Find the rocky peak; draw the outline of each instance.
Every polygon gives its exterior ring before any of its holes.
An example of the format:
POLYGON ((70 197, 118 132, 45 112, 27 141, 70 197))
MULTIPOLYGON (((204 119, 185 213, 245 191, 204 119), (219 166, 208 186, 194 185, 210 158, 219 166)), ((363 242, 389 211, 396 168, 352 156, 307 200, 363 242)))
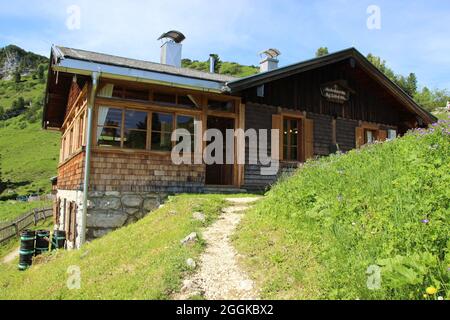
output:
POLYGON ((48 58, 26 51, 21 48, 14 45, 10 45, 0 49, 0 79, 11 79, 16 71, 19 70, 22 75, 27 75, 38 68, 39 64, 48 63, 48 58))

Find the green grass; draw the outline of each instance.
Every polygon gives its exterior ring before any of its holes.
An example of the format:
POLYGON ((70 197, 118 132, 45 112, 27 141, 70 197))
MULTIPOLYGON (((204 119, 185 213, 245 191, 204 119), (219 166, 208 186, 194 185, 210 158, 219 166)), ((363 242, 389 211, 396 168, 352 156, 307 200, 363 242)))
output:
POLYGON ((51 253, 42 257, 27 272, 18 272, 15 264, 0 266, 0 299, 169 299, 172 293, 180 289, 183 276, 189 271, 185 261, 189 258, 198 258, 204 246, 203 240, 188 246, 181 245, 180 241, 189 234, 200 229, 215 220, 225 204, 223 195, 182 195, 170 198, 164 207, 157 210, 138 222, 109 234, 102 238, 85 245, 81 250, 76 251, 51 253), (66 285, 68 278, 67 270, 71 266, 79 266, 81 273, 81 290, 69 290, 66 285), (196 211, 202 211, 206 216, 208 221, 204 224, 193 219, 191 214, 196 211))
POLYGON ((11 200, 9 201, 0 201, 0 224, 6 222, 13 220, 19 216, 23 214, 31 212, 33 209, 37 209, 48 208, 52 206, 52 202, 50 201, 23 202, 20 202, 11 200))
POLYGON ((425 289, 432 286, 438 289, 438 293, 425 299, 435 299, 440 296, 450 300, 450 125, 448 121, 427 132, 423 131, 412 133, 403 138, 352 151, 346 155, 338 155, 309 162, 292 177, 277 184, 267 195, 244 219, 234 239, 237 250, 246 257, 243 262, 262 289, 263 298, 285 299, 424 299, 425 289), (367 282, 376 279, 367 274, 368 268, 373 265, 381 268, 381 287, 377 290, 368 290, 367 282))
POLYGON ((56 175, 57 168, 60 137, 59 133, 42 130, 40 122, 30 123, 24 120, 22 116, 14 118, 4 121, 0 121, 0 149, 1 159, 2 181, 6 181, 10 180, 6 190, 1 195, 7 195, 9 192, 21 195, 33 193, 48 193, 51 189, 50 178, 56 175))

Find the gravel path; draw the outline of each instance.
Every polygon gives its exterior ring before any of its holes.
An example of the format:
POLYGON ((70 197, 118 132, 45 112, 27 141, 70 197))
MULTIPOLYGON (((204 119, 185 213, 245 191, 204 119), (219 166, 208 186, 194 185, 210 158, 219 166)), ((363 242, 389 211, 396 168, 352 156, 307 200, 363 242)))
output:
POLYGON ((198 269, 195 273, 183 281, 182 291, 174 296, 174 300, 185 300, 195 296, 202 296, 208 300, 257 300, 259 297, 258 291, 253 282, 243 270, 241 270, 237 262, 237 253, 230 241, 230 236, 233 234, 241 220, 244 211, 248 209, 250 205, 260 199, 256 197, 249 198, 233 198, 225 199, 232 205, 222 210, 222 214, 216 222, 205 230, 202 234, 207 246, 205 251, 200 258, 198 269))

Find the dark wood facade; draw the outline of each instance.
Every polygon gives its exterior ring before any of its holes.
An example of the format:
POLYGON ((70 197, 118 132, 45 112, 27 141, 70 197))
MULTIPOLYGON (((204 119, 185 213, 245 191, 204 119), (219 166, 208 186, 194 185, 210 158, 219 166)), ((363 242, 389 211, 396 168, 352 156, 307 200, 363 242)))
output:
MULTIPOLYGON (((386 140, 389 129, 399 135, 404 134, 408 130, 422 124, 416 113, 407 108, 402 101, 356 62, 352 57, 331 64, 271 80, 261 83, 262 81, 253 86, 249 85, 243 90, 238 91, 246 108, 246 129, 255 129, 278 128, 285 133, 281 119, 299 117, 303 123, 300 134, 299 142, 303 154, 300 162, 312 157, 326 156, 337 151, 347 152, 366 143, 365 138, 366 130, 373 131, 375 140, 386 140), (349 92, 348 102, 339 103, 326 98, 322 93, 321 88, 327 84, 337 84, 349 92), (305 132, 304 121, 309 121, 313 127, 312 133, 305 132), (312 142, 313 148, 312 154, 305 154, 308 140, 312 142), (274 123, 275 117, 279 123, 274 123)), ((244 187, 249 190, 266 188, 277 181, 280 175, 286 172, 290 172, 299 163, 283 159, 283 132, 280 136, 281 169, 277 176, 261 176, 260 171, 261 165, 252 165, 246 164, 244 187)), ((247 144, 247 154, 255 154, 256 150, 252 150, 247 144)))
POLYGON ((398 100, 357 65, 352 65, 349 59, 335 64, 304 72, 264 84, 264 97, 258 97, 256 86, 242 91, 243 103, 249 102, 303 111, 310 113, 328 115, 339 118, 386 124, 397 126, 403 123, 415 121, 415 114, 406 110, 404 106, 398 100), (343 104, 331 102, 323 97, 320 90, 322 85, 335 82, 345 83, 351 92, 349 101, 343 104))

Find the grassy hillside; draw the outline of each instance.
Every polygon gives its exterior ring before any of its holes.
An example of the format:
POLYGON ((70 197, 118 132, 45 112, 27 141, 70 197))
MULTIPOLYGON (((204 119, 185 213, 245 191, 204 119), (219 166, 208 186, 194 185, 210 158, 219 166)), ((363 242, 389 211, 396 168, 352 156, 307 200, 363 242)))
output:
POLYGON ((16 264, 0 265, 0 299, 168 299, 172 293, 181 287, 181 280, 185 272, 190 272, 185 262, 189 258, 196 259, 202 250, 203 244, 201 240, 193 244, 184 246, 179 242, 192 232, 197 231, 202 227, 211 223, 218 215, 224 204, 223 196, 212 195, 182 196, 173 197, 164 207, 136 223, 109 234, 103 238, 88 244, 78 251, 52 253, 45 256, 26 272, 18 272, 16 264), (79 267, 81 272, 81 288, 77 290, 68 290, 67 285, 69 277, 67 271, 70 266, 79 267), (207 220, 204 224, 192 218, 192 213, 200 210, 206 215, 207 220))
POLYGON ((345 155, 337 155, 308 163, 291 178, 277 184, 245 219, 235 239, 235 244, 240 252, 249 258, 243 261, 263 289, 263 298, 330 299, 435 299, 439 297, 450 298, 450 121, 435 126, 428 131, 416 131, 403 138, 353 151, 345 155), (436 294, 426 295, 426 289, 432 287, 438 290, 436 294), (381 284, 377 279, 377 268, 381 266, 381 284), (368 283, 371 288, 381 285, 378 290, 368 290, 368 283))
POLYGON ((51 190, 50 178, 56 175, 57 162, 59 149, 59 134, 54 132, 42 130, 40 122, 31 123, 22 115, 5 121, 0 121, 0 146, 2 178, 3 182, 6 182, 6 190, 0 196, 5 196, 16 193, 20 195, 32 193, 47 193, 51 190))
MULTIPOLYGON (((217 56, 215 72, 220 74, 224 74, 232 76, 239 78, 253 75, 259 72, 259 67, 253 66, 247 66, 243 65, 233 62, 222 62, 218 56, 217 56)), ((182 67, 189 68, 201 71, 208 72, 210 67, 209 61, 201 61, 195 60, 193 61, 189 59, 182 59, 182 67)))
POLYGON ((19 98, 23 98, 28 104, 31 102, 36 103, 43 100, 45 87, 45 83, 38 79, 34 79, 31 77, 26 77, 19 83, 15 83, 14 81, 0 80, 0 109, 7 111, 13 108, 14 101, 17 101, 19 98))

